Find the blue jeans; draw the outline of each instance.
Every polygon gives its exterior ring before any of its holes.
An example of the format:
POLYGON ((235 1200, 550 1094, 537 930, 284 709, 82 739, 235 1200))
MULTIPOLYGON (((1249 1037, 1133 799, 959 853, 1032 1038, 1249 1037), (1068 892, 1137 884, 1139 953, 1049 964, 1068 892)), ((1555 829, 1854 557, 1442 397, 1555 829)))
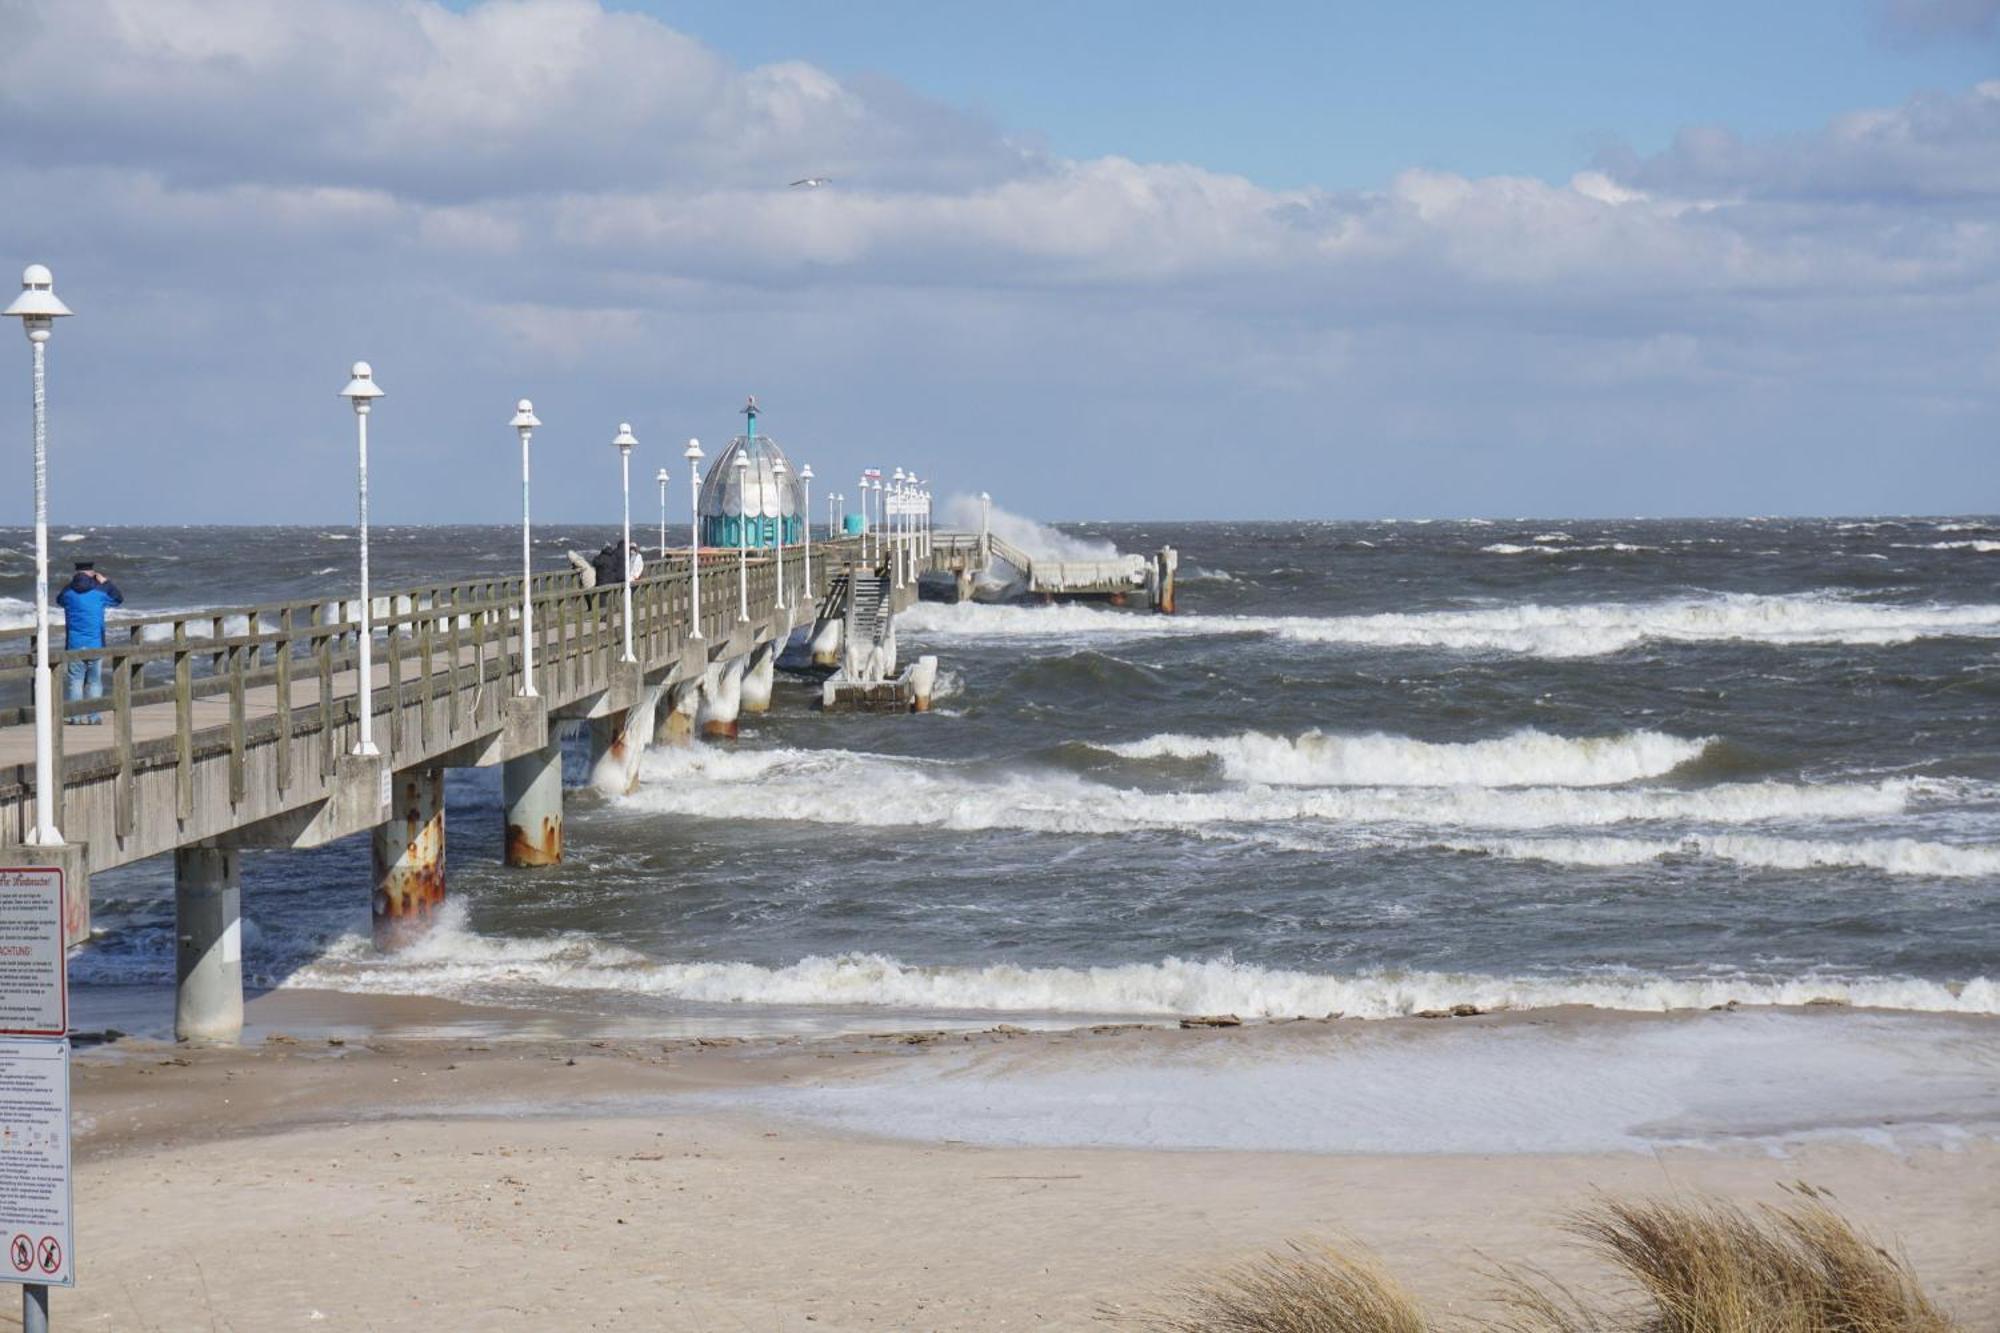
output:
MULTIPOLYGON (((88 659, 72 658, 66 664, 65 700, 94 699, 104 697, 102 674, 103 659, 93 657, 88 659)), ((101 714, 91 713, 70 720, 88 724, 101 724, 101 714)))

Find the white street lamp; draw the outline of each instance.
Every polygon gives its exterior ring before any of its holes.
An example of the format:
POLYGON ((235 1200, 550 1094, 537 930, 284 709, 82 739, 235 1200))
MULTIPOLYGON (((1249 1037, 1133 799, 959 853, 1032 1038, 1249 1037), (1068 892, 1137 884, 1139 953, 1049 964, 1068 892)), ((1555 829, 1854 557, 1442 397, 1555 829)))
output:
POLYGON ((373 380, 371 366, 359 360, 352 365, 350 382, 340 393, 349 400, 356 415, 358 440, 358 490, 359 602, 358 669, 357 696, 359 716, 358 738, 352 753, 361 757, 380 754, 372 740, 373 685, 372 672, 372 602, 369 584, 369 545, 367 423, 373 400, 384 393, 373 380))
POLYGON ((683 454, 690 466, 691 496, 691 529, 689 559, 690 569, 692 640, 703 639, 700 600, 700 556, 701 544, 699 530, 700 462, 704 455, 697 439, 691 437, 683 454))
POLYGON ((747 605, 747 573, 748 523, 747 482, 749 467, 747 449, 739 449, 734 460, 734 468, 738 487, 739 519, 739 622, 748 622, 747 605))
POLYGON ((894 470, 888 497, 889 506, 888 517, 890 528, 891 553, 894 564, 894 586, 900 588, 904 585, 903 494, 906 485, 904 470, 899 466, 894 470))
POLYGON ((35 263, 24 269, 21 294, 5 309, 4 316, 20 318, 32 349, 33 477, 36 566, 34 599, 35 613, 35 670, 32 693, 35 722, 35 826, 28 839, 37 845, 58 846, 65 842, 55 822, 54 729, 54 693, 49 664, 48 554, 46 466, 46 345, 52 336, 53 320, 73 313, 53 294, 50 269, 35 263))
POLYGON ((884 511, 883 496, 884 483, 880 475, 870 479, 870 487, 873 497, 873 517, 870 521, 870 527, 874 537, 871 561, 879 564, 882 560, 885 552, 883 518, 884 511))
POLYGON ((518 432, 521 449, 523 577, 521 614, 522 671, 521 697, 535 697, 538 693, 534 684, 531 529, 530 520, 530 445, 533 430, 541 424, 534 414, 530 400, 520 399, 511 423, 518 432))
POLYGON ((623 630, 623 662, 637 661, 634 649, 632 603, 630 502, 629 491, 629 461, 632 449, 638 443, 629 423, 620 423, 619 431, 612 443, 620 451, 621 465, 622 516, 622 542, 619 565, 621 574, 623 630))
POLYGON ((867 507, 868 481, 865 473, 859 478, 858 487, 860 492, 859 503, 862 520, 860 538, 860 551, 862 562, 866 563, 869 544, 869 536, 867 518, 867 507))
POLYGON ((662 466, 655 477, 659 487, 660 515, 659 542, 659 558, 664 562, 667 552, 666 534, 667 522, 667 489, 672 477, 666 468, 662 466))
POLYGON ((811 516, 810 483, 814 475, 810 463, 802 467, 800 477, 803 493, 801 510, 804 545, 804 572, 805 594, 809 602, 816 607, 818 598, 812 578, 811 553, 811 516))
POLYGON ((786 606, 784 553, 785 537, 785 501, 787 465, 781 456, 774 456, 772 464, 773 479, 776 492, 777 524, 776 557, 777 570, 776 581, 776 607, 781 610, 786 606))
POLYGON ((990 562, 990 523, 991 495, 982 491, 979 496, 981 508, 980 547, 982 566, 990 562))

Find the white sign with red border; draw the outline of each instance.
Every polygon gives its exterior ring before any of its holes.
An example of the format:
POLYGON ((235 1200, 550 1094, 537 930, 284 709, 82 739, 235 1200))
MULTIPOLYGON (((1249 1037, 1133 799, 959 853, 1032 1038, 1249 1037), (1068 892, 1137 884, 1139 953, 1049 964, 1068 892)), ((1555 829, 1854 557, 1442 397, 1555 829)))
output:
POLYGON ((67 975, 64 936, 64 875, 55 867, 0 868, 0 1037, 65 1037, 67 1033, 67 975))

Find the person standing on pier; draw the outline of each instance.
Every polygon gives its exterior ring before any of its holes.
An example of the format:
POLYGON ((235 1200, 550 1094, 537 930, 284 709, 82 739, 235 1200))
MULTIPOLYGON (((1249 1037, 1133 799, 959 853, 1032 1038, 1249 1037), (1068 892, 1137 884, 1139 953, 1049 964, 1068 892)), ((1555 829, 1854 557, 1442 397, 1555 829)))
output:
MULTIPOLYGON (((123 597, 118 588, 89 561, 78 561, 71 583, 60 593, 57 599, 65 614, 65 650, 103 649, 106 610, 122 605, 123 597)), ((71 658, 66 665, 65 699, 102 698, 104 691, 102 677, 103 658, 71 658)), ((74 720, 86 724, 101 724, 101 714, 91 713, 74 720)))

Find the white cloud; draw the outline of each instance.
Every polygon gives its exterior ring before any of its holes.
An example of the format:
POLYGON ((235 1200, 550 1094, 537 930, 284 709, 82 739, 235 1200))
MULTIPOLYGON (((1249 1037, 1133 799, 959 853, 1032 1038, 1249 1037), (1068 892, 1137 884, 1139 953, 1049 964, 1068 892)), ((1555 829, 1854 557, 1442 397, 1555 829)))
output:
MULTIPOLYGON (((1024 411, 1146 430, 1150 447, 1201 455, 1251 392, 1295 429, 1426 447, 1485 437, 1535 485, 1535 459, 1613 438, 1732 431, 1770 452, 1773 488, 1806 443, 1767 441, 1773 400, 1791 395, 1802 423, 1870 384, 1883 390, 1879 411, 1844 402, 1827 429, 1858 441, 1926 376, 1957 376, 1985 396, 2000 258, 2000 83, 1840 117, 1818 134, 1765 142, 1693 128, 1658 156, 1611 155, 1566 182, 1409 169, 1372 191, 1276 190, 1227 172, 1113 156, 1073 161, 1034 151, 987 122, 882 82, 847 82, 800 60, 743 70, 655 20, 581 0, 493 0, 461 13, 421 0, 0 0, 0 23, 19 40, 0 50, 0 164, 47 185, 48 213, 15 218, 19 241, 102 295, 129 288, 171 329, 243 328, 241 356, 273 395, 306 365, 344 364, 362 343, 406 358, 399 393, 438 386, 405 409, 448 437, 471 391, 510 402, 522 377, 562 370, 591 411, 608 397, 725 400, 778 376, 857 448, 912 373, 953 388, 944 410, 972 454, 999 445, 1087 472, 1098 465, 1029 428, 1024 411), (822 191, 785 188, 805 173, 835 177, 822 191)), ((91 407, 105 440, 141 433, 128 394, 91 407)), ((1494 480, 1439 475, 1442 508, 1494 499, 1494 480)), ((1198 509, 1172 466, 1134 508, 1198 509)), ((1303 458, 1353 494, 1338 452, 1301 446, 1303 458)), ((128 325, 121 355, 159 354, 128 325)), ((546 420, 563 398, 536 390, 546 420)))

